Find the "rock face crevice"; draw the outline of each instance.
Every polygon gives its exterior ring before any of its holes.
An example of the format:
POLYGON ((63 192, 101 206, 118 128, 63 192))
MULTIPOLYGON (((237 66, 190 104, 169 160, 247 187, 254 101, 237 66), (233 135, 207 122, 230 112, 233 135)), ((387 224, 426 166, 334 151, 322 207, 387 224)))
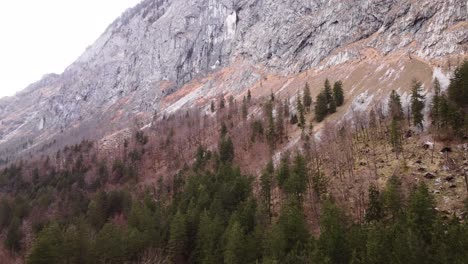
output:
POLYGON ((319 65, 332 55, 337 58, 328 60, 330 66, 360 57, 358 50, 345 48, 359 42, 364 47, 372 48, 385 55, 399 51, 412 53, 429 60, 455 54, 465 54, 468 46, 467 5, 466 0, 369 0, 364 1, 318 0, 145 0, 137 6, 128 10, 106 29, 103 35, 60 75, 49 76, 14 97, 0 100, 0 150, 4 144, 26 138, 46 138, 70 127, 77 127, 83 120, 93 123, 107 120, 120 110, 123 114, 118 117, 129 119, 137 113, 161 110, 163 99, 194 79, 205 77, 230 65, 239 59, 264 67, 267 71, 283 74, 297 73, 319 65), (41 118, 48 121, 38 129, 41 118))

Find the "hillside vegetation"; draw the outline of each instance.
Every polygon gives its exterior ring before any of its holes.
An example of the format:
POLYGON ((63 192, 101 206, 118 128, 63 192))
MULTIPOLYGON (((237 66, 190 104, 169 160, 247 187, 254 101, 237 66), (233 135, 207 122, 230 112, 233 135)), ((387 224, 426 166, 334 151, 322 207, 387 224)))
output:
POLYGON ((152 123, 141 131, 142 124, 136 119, 134 127, 97 142, 87 141, 61 150, 50 156, 34 157, 7 165, 0 171, 0 227, 3 246, 0 256, 7 263, 320 263, 465 263, 468 259, 468 145, 468 62, 464 62, 455 72, 447 91, 442 91, 436 78, 432 88, 434 96, 428 99, 417 79, 413 83, 410 105, 403 107, 399 93, 393 91, 381 105, 376 105, 368 112, 356 112, 336 122, 327 122, 346 100, 346 89, 340 81, 325 81, 322 91, 315 99, 311 97, 308 83, 298 88, 294 103, 271 95, 255 99, 249 91, 241 102, 222 97, 210 102, 207 110, 185 109, 169 116, 155 114, 152 123))

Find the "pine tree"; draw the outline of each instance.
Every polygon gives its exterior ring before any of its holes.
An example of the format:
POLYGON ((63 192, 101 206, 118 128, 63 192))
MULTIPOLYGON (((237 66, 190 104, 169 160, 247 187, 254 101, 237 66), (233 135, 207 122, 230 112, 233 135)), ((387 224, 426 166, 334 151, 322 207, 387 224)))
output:
POLYGON ((299 128, 300 126, 303 130, 305 127, 305 111, 304 106, 301 99, 300 93, 298 93, 297 96, 296 100, 297 106, 298 119, 299 123, 299 128))
POLYGON ((324 85, 324 93, 326 98, 327 106, 333 99, 333 94, 332 89, 330 83, 328 79, 326 79, 324 85))
POLYGON ((401 132, 399 121, 398 121, 395 119, 393 119, 391 124, 390 139, 391 144, 394 149, 397 158, 398 158, 400 153, 401 153, 403 147, 401 137, 402 137, 401 132))
POLYGON ((468 105, 468 60, 466 60, 456 69, 454 74, 450 81, 450 84, 448 88, 448 96, 451 101, 455 102, 458 107, 465 110, 468 105))
POLYGON ((336 112, 336 103, 333 94, 332 89, 330 83, 328 79, 326 79, 324 86, 324 91, 323 91, 326 98, 327 108, 327 110, 328 114, 332 114, 336 112))
POLYGON ((440 129, 441 115, 440 117, 441 105, 441 90, 439 81, 436 77, 434 80, 433 86, 434 90, 434 95, 432 101, 430 113, 431 117, 432 117, 433 125, 437 130, 440 129))
POLYGON ((317 122, 319 122, 323 121, 328 113, 328 109, 327 105, 326 96, 322 91, 321 93, 319 93, 316 100, 315 111, 315 118, 317 122))
POLYGON ((275 96, 273 92, 274 91, 271 91, 270 96, 270 101, 273 102, 275 101, 275 96))
POLYGON ((408 210, 408 221, 412 229, 417 232, 421 239, 426 243, 430 243, 431 236, 433 231, 434 224, 436 220, 436 213, 435 208, 436 206, 434 198, 424 183, 423 183, 418 186, 416 190, 411 193, 409 201, 408 210))
POLYGON ((247 102, 250 103, 251 99, 251 93, 250 88, 247 93, 247 102))
POLYGON ((244 120, 247 119, 248 114, 248 110, 247 101, 246 97, 244 96, 242 104, 242 116, 244 120))
POLYGON ((382 219, 383 215, 383 208, 379 190, 378 190, 376 186, 372 185, 369 188, 368 195, 368 199, 369 201, 368 206, 366 212, 365 218, 367 222, 379 221, 382 219))
POLYGON ((223 224, 220 218, 216 216, 212 219, 206 210, 201 214, 198 229, 196 236, 196 249, 198 257, 198 263, 206 263, 211 264, 222 263, 223 259, 222 252, 220 252, 220 238, 224 229, 223 224))
POLYGON ((401 182, 396 175, 392 175, 388 180, 383 193, 383 201, 385 213, 388 215, 390 215, 392 220, 396 220, 402 211, 403 202, 402 197, 401 182))
POLYGON ((404 116, 400 96, 395 90, 392 90, 391 94, 390 95, 389 102, 388 106, 389 112, 391 119, 402 120, 403 120, 404 116))
POLYGON ((220 109, 224 109, 225 107, 225 101, 224 96, 220 96, 220 100, 219 107, 220 109))
POLYGON ((95 254, 97 256, 101 263, 121 263, 125 261, 126 255, 126 244, 124 238, 123 230, 112 223, 106 223, 96 236, 94 248, 95 254))
POLYGON ((63 245, 63 238, 61 229, 57 223, 53 223, 43 229, 38 235, 27 258, 26 264, 56 264, 63 263, 62 257, 63 245))
POLYGON ((275 148, 277 135, 276 136, 275 121, 273 115, 273 106, 271 101, 270 101, 266 103, 265 108, 265 113, 267 117, 268 121, 268 125, 266 137, 270 148, 272 150, 275 148))
POLYGON ((230 137, 226 136, 227 137, 222 137, 219 144, 219 158, 222 163, 229 163, 233 161, 234 157, 234 148, 233 143, 230 137))
POLYGON ((21 242, 23 234, 22 233, 20 229, 21 220, 17 217, 14 217, 11 221, 7 231, 7 235, 5 241, 5 246, 11 251, 15 252, 19 252, 21 248, 21 242))
POLYGON ((274 168, 273 161, 270 161, 267 165, 265 169, 264 169, 260 178, 261 193, 262 199, 268 214, 271 219, 271 195, 273 180, 274 168))
POLYGON ((228 228, 226 232, 226 244, 224 254, 224 263, 228 264, 232 264, 245 263, 245 247, 246 243, 243 231, 238 221, 234 221, 228 228))
POLYGON ((328 113, 331 114, 335 113, 336 111, 336 104, 334 99, 332 99, 329 104, 328 107, 328 113))
POLYGON ((412 93, 411 98, 411 110, 412 114, 413 124, 421 129, 423 128, 423 124, 424 116, 422 110, 423 112, 424 106, 424 96, 422 93, 422 86, 421 82, 417 81, 413 81, 412 93))
POLYGON ((284 118, 283 111, 284 113, 284 107, 282 103, 281 102, 277 105, 276 114, 276 132, 277 138, 278 138, 280 143, 282 143, 285 135, 284 118))
POLYGON ((344 101, 344 96, 343 85, 341 81, 338 81, 334 83, 333 90, 334 97, 336 104, 338 107, 343 105, 344 101))
POLYGON ((346 236, 346 218, 344 214, 332 201, 328 200, 325 203, 322 208, 322 212, 320 220, 321 235, 319 239, 318 246, 321 252, 329 259, 329 263, 349 263, 351 256, 351 252, 348 240, 346 236))
POLYGON ((169 251, 172 258, 177 263, 185 258, 186 250, 188 245, 186 216, 182 212, 178 211, 171 221, 170 228, 170 235, 168 245, 169 251))
POLYGON ((294 159, 293 164, 292 172, 289 176, 284 183, 284 191, 289 195, 294 196, 297 200, 301 200, 301 196, 306 190, 308 177, 307 173, 308 169, 307 168, 307 164, 304 157, 299 153, 297 153, 294 159))
POLYGON ((310 110, 312 103, 312 99, 309 85, 306 81, 303 93, 303 98, 304 106, 306 110, 306 111, 310 111, 310 110))

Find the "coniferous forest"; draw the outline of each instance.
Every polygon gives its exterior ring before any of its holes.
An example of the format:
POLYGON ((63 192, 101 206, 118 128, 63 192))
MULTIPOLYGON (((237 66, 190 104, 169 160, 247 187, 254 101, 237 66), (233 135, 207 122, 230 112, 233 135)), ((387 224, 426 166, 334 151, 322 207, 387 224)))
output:
MULTIPOLYGON (((9 164, 0 171, 0 228, 4 249, 30 264, 77 263, 425 263, 468 263, 468 199, 464 199, 463 215, 448 215, 438 210, 436 193, 432 191, 431 175, 427 171, 415 181, 408 168, 412 158, 424 163, 415 153, 412 133, 427 133, 441 141, 465 143, 468 135, 468 61, 456 70, 447 90, 443 92, 437 79, 433 84, 434 96, 428 99, 422 91, 421 82, 412 82, 409 112, 403 109, 400 95, 395 90, 388 96, 386 115, 374 108, 369 112, 365 124, 353 127, 348 123, 330 130, 325 123, 321 146, 310 132, 314 126, 324 121, 346 103, 346 88, 339 79, 332 85, 328 79, 314 101, 308 84, 298 88, 295 105, 272 95, 255 102, 249 90, 239 106, 231 99, 209 102, 209 112, 217 116, 210 129, 204 128, 195 131, 193 124, 186 126, 200 138, 214 138, 214 148, 194 139, 189 150, 177 148, 190 139, 176 123, 200 121, 194 113, 188 112, 179 117, 162 117, 161 131, 156 131, 157 139, 151 138, 151 132, 137 131, 120 145, 118 158, 101 159, 96 150, 96 142, 86 141, 37 160, 24 160, 9 164), (146 165, 155 163, 159 155, 167 159, 168 175, 157 179, 154 185, 143 185, 146 165), (275 151, 286 145, 288 132, 296 126, 300 128, 302 148, 275 155, 275 151), (263 169, 257 174, 243 172, 247 162, 239 156, 250 154, 254 156, 265 154, 263 169), (399 167, 384 178, 378 176, 387 163, 399 167), (263 109, 262 118, 254 118, 251 109, 255 105, 263 109), (361 179, 359 173, 364 171, 373 177, 361 179), (429 109, 428 116, 422 111, 429 109)), ((467 162, 454 154, 455 150, 443 150, 443 156, 428 150, 427 159, 450 160, 467 162)), ((466 198, 466 192, 458 194, 466 198)))

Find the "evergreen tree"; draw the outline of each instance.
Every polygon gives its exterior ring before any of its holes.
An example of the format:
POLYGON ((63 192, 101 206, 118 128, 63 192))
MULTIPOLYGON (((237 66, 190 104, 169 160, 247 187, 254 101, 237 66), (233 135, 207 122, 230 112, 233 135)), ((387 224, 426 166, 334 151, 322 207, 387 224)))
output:
POLYGON ((4 229, 3 228, 7 227, 10 223, 12 215, 12 209, 10 204, 6 198, 2 198, 0 202, 0 231, 4 229))
POLYGON ((333 90, 334 97, 336 104, 338 107, 343 105, 344 101, 344 96, 343 85, 341 81, 338 81, 334 83, 333 90))
POLYGON ((219 145, 219 158, 222 163, 229 163, 233 161, 234 159, 234 148, 233 143, 230 137, 228 136, 224 136, 226 137, 222 137, 220 142, 219 145))
POLYGON ((250 103, 251 99, 251 93, 250 88, 247 93, 247 102, 250 103))
POLYGON ((441 105, 441 89, 439 81, 436 77, 434 80, 433 86, 434 90, 434 95, 432 101, 430 112, 431 118, 432 116, 433 125, 436 129, 440 129, 441 115, 440 117, 441 105))
POLYGON ((220 109, 224 109, 225 107, 225 100, 224 96, 220 96, 220 100, 219 107, 220 109))
POLYGON ((266 210, 267 210, 268 215, 271 219, 271 195, 273 180, 274 168, 273 161, 270 161, 267 165, 265 169, 264 169, 260 178, 261 194, 262 199, 266 210))
POLYGON ((368 206, 366 212, 365 218, 367 222, 379 221, 382 219, 383 215, 383 208, 379 190, 378 190, 376 186, 372 185, 369 187, 368 196, 368 201, 369 199, 368 206))
POLYGON ((328 200, 323 206, 320 219, 321 235, 319 239, 318 247, 330 261, 330 263, 349 263, 351 255, 351 252, 348 240, 346 236, 346 218, 343 213, 332 201, 328 200))
POLYGON ((22 233, 20 229, 21 220, 17 217, 14 217, 11 221, 11 222, 8 228, 7 235, 5 241, 5 246, 10 250, 14 252, 19 252, 21 248, 21 242, 23 234, 22 233))
POLYGON ((301 200, 302 194, 306 191, 307 185, 307 178, 308 180, 307 171, 307 166, 306 162, 304 158, 301 154, 297 153, 294 159, 292 172, 289 176, 284 183, 284 191, 289 195, 294 195, 297 200, 301 200))
POLYGON ((287 153, 283 153, 281 157, 279 167, 277 173, 277 182, 280 187, 283 188, 284 185, 287 180, 290 176, 290 165, 289 154, 287 153))
POLYGON ((188 245, 186 216, 179 211, 178 211, 171 221, 170 228, 170 235, 169 239, 168 244, 169 251, 172 258, 176 263, 184 260, 185 258, 186 250, 188 245))
POLYGON ((273 226, 265 242, 267 263, 301 263, 300 256, 304 255, 310 236, 306 224, 306 220, 299 202, 295 198, 287 201, 281 210, 280 216, 277 224, 273 226))
POLYGON ((458 107, 465 110, 468 105, 468 60, 466 60, 456 69, 454 74, 450 81, 450 84, 448 88, 448 96, 451 101, 455 102, 458 107))
POLYGON ((400 215, 402 209, 403 203, 402 193, 401 188, 401 182, 396 175, 392 175, 388 180, 383 193, 383 201, 384 207, 386 214, 390 215, 393 221, 400 215))
POLYGON ((266 103, 265 109, 265 113, 267 117, 268 121, 268 125, 266 137, 271 150, 275 149, 276 139, 276 132, 275 121, 273 115, 273 106, 271 101, 270 101, 266 103))
POLYGON ((336 104, 332 90, 330 83, 328 79, 326 79, 324 86, 324 91, 323 91, 326 98, 327 108, 327 110, 328 114, 332 114, 336 112, 336 104))
POLYGON ((421 240, 425 243, 430 243, 431 237, 436 219, 435 202, 434 198, 429 191, 426 185, 423 183, 418 186, 416 190, 411 193, 409 201, 408 210, 408 221, 412 229, 420 236, 421 240))
POLYGON ((215 108, 215 103, 212 99, 210 106, 210 109, 212 113, 214 113, 216 109, 215 108))
POLYGON ((323 91, 326 99, 327 105, 334 99, 332 90, 331 85, 328 79, 326 79, 324 85, 324 89, 323 91))
POLYGON ((220 238, 224 229, 223 225, 221 221, 218 217, 211 218, 206 210, 201 215, 197 234, 196 247, 198 255, 199 263, 203 263, 212 264, 221 263, 223 259, 223 256, 220 245, 220 238))
POLYGON ((389 112, 391 118, 397 120, 403 120, 404 116, 401 102, 400 95, 394 90, 393 89, 390 95, 388 106, 389 112))
POLYGON ((270 101, 273 102, 275 101, 275 96, 273 92, 274 91, 271 91, 270 96, 270 101))
POLYGON ((96 236, 94 247, 95 255, 99 261, 97 262, 106 263, 121 263, 125 261, 126 257, 126 241, 124 241, 124 237, 123 230, 119 227, 112 223, 106 223, 96 236))
POLYGON ((238 221, 234 221, 228 228, 226 232, 226 245, 224 253, 224 263, 229 264, 236 264, 245 263, 245 247, 246 243, 243 231, 238 221))
POLYGON ((399 122, 397 119, 393 119, 391 124, 390 137, 390 141, 393 148, 396 154, 397 158, 398 158, 400 153, 401 153, 403 146, 402 139, 401 130, 399 122))
POLYGON ((298 115, 299 128, 300 126, 303 130, 305 127, 305 111, 304 106, 301 99, 300 93, 298 93, 296 99, 297 106, 296 107, 298 115))
POLYGON ((331 114, 335 113, 336 111, 336 104, 334 99, 332 99, 328 105, 328 113, 331 114))
POLYGON ((63 246, 63 237, 61 229, 57 223, 53 223, 43 229, 38 235, 33 245, 29 255, 26 262, 28 264, 58 264, 63 263, 62 256, 63 246))
POLYGON ((310 111, 310 110, 312 103, 312 99, 309 85, 306 81, 303 93, 303 98, 304 106, 306 110, 306 111, 310 111))
POLYGON ((284 111, 283 104, 280 102, 277 107, 276 111, 277 115, 276 122, 276 135, 279 140, 280 143, 282 143, 285 135, 284 118, 283 114, 282 114, 284 111))
POLYGON ((327 105, 326 96, 322 91, 321 93, 319 93, 316 100, 315 111, 315 118, 317 122, 319 122, 323 121, 328 113, 328 109, 327 105))
POLYGON ((248 114, 248 110, 247 101, 246 97, 243 98, 242 107, 242 116, 244 120, 247 119, 248 114))
POLYGON ((411 98, 411 110, 412 114, 413 124, 421 129, 423 128, 423 124, 424 116, 422 110, 423 112, 424 106, 424 96, 422 93, 422 86, 421 82, 417 81, 413 81, 413 84, 411 98))

